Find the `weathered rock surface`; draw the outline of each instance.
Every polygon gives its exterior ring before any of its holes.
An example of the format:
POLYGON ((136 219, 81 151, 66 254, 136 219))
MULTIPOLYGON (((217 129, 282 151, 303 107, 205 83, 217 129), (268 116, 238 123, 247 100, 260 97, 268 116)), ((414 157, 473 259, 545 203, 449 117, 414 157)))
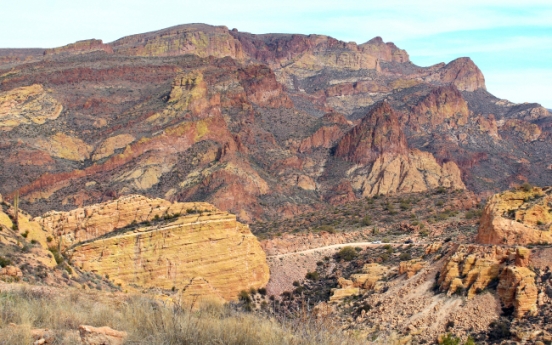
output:
POLYGON ((515 315, 518 317, 522 317, 527 314, 534 314, 537 310, 537 299, 538 291, 535 282, 535 273, 526 267, 507 266, 500 275, 497 290, 503 306, 507 308, 511 307, 515 307, 515 315))
POLYGON ((63 109, 63 105, 50 95, 41 84, 35 84, 30 86, 16 88, 6 92, 0 92, 0 131, 8 131, 18 126, 26 124, 32 124, 41 125, 48 121, 57 119, 60 115, 63 109))
POLYGON ((337 145, 335 155, 344 159, 360 164, 368 164, 373 162, 384 154, 403 155, 407 154, 408 149, 405 135, 401 127, 398 116, 391 106, 386 102, 382 102, 377 105, 365 116, 360 124, 356 126, 341 139, 337 145))
POLYGON ((455 293, 463 294, 466 290, 468 299, 473 298, 494 283, 498 283, 497 293, 504 308, 514 307, 516 316, 521 317, 528 313, 535 313, 537 305, 537 288, 535 284, 535 273, 523 266, 529 262, 529 250, 519 247, 515 249, 511 247, 468 245, 460 245, 442 268, 438 281, 441 290, 446 291, 449 296, 455 293))
POLYGON ((469 113, 468 104, 463 98, 459 90, 452 83, 451 85, 439 87, 433 90, 421 101, 412 108, 412 113, 409 120, 412 126, 426 126, 435 127, 444 123, 453 127, 462 126, 467 124, 469 113))
POLYGON ((248 227, 236 221, 236 216, 218 210, 207 204, 194 204, 199 213, 186 214, 186 209, 194 205, 167 202, 162 200, 152 200, 135 196, 129 198, 65 214, 51 214, 42 220, 46 227, 55 228, 56 221, 60 223, 60 231, 65 234, 66 243, 75 243, 86 239, 90 241, 74 245, 70 250, 72 262, 85 270, 108 276, 116 282, 142 288, 158 288, 181 291, 184 299, 190 302, 200 299, 213 299, 235 300, 240 291, 265 286, 270 276, 265 255, 255 237, 251 233, 248 227), (161 218, 168 215, 173 221, 157 225, 139 224, 134 228, 112 231, 114 226, 126 226, 134 221, 155 220, 157 214, 161 218))
POLYGON ((531 187, 527 188, 518 188, 512 191, 508 191, 494 195, 489 200, 485 208, 482 216, 477 238, 477 243, 488 244, 498 244, 521 245, 541 243, 552 243, 552 217, 550 204, 552 201, 552 189, 548 188, 542 189, 538 187, 531 187))
POLYGON ((173 217, 186 216, 187 212, 213 212, 217 210, 209 203, 173 203, 163 199, 152 199, 139 195, 128 195, 115 200, 75 209, 67 212, 51 211, 33 220, 57 238, 61 235, 62 246, 67 247, 85 241, 91 240, 131 225, 151 221, 169 216, 173 217))
POLYGON ((460 91, 474 91, 480 89, 486 89, 484 76, 480 70, 470 58, 459 58, 451 62, 444 67, 441 72, 441 80, 446 83, 453 83, 460 91))
POLYGON ((109 138, 104 141, 95 149, 94 153, 91 158, 95 161, 108 157, 114 154, 116 150, 124 148, 135 140, 135 137, 129 134, 121 134, 109 138))
POLYGON ((425 267, 427 266, 427 262, 424 261, 419 259, 412 259, 414 260, 405 261, 401 261, 399 265, 399 274, 404 274, 406 273, 407 278, 411 278, 412 277, 425 267))
POLYGON ((37 140, 36 147, 41 150, 48 152, 51 156, 64 159, 81 162, 89 158, 93 148, 77 137, 71 136, 61 132, 59 132, 49 138, 37 140))
POLYGON ((408 155, 399 155, 385 154, 376 159, 368 173, 366 173, 364 168, 359 168, 353 172, 353 181, 352 185, 354 189, 360 191, 363 196, 371 196, 379 194, 420 192, 436 188, 440 186, 456 189, 465 189, 465 186, 461 179, 461 171, 454 162, 449 162, 439 165, 431 153, 417 150, 409 150, 408 155))
POLYGON ((127 332, 118 331, 106 326, 104 327, 94 327, 86 325, 82 325, 78 327, 81 340, 84 345, 122 345, 127 337, 128 336, 127 332))
POLYGON ((79 54, 92 52, 97 51, 103 51, 109 54, 113 54, 113 50, 111 46, 107 44, 104 44, 102 40, 92 39, 75 42, 62 47, 47 49, 43 52, 45 56, 49 56, 61 54, 79 54))

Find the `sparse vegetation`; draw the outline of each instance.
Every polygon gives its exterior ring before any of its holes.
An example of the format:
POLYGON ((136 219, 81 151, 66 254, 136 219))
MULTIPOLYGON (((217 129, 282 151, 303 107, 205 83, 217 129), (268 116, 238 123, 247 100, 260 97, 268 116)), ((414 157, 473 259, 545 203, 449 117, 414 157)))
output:
POLYGON ((332 327, 331 323, 316 320, 309 317, 269 319, 259 315, 236 311, 234 307, 210 303, 201 304, 197 310, 191 311, 188 306, 171 305, 146 297, 130 296, 122 303, 118 303, 115 311, 113 301, 100 294, 84 294, 74 290, 57 295, 25 289, 20 291, 0 293, 0 345, 27 345, 32 343, 30 328, 48 328, 56 331, 55 344, 66 345, 81 343, 74 331, 82 324, 106 326, 129 333, 125 343, 138 345, 161 344, 214 345, 222 344, 235 345, 305 345, 309 344, 332 345, 342 344, 344 340, 349 344, 362 344, 363 342, 350 339, 332 327), (22 326, 10 327, 8 323, 14 323, 22 326))
POLYGON ((357 251, 354 248, 350 246, 344 246, 336 255, 336 259, 341 259, 346 261, 350 261, 356 258, 358 255, 357 251))

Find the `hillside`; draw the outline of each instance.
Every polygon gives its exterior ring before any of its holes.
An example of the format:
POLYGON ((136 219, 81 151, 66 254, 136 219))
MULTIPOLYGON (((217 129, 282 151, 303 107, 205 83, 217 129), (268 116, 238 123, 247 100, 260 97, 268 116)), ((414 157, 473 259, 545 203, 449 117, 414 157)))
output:
POLYGON ((19 190, 22 207, 36 216, 50 210, 69 210, 135 193, 177 201, 206 201, 248 223, 288 217, 379 194, 422 192, 440 187, 465 188, 483 197, 526 181, 539 185, 552 184, 550 165, 552 148, 550 113, 538 104, 514 104, 487 93, 483 73, 468 57, 423 68, 410 62, 407 52, 377 37, 362 44, 346 43, 324 35, 253 34, 202 24, 188 24, 148 33, 125 37, 107 44, 99 40, 85 40, 54 49, 38 50, 0 49, 0 192, 10 201, 19 190))

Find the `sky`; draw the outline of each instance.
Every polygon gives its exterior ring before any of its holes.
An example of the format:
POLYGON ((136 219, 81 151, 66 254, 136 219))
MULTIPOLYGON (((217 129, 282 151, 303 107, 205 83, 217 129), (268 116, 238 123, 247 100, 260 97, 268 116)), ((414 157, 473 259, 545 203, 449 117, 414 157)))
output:
POLYGON ((465 56, 471 57, 484 73, 488 91, 498 97, 518 103, 535 102, 552 109, 552 0, 465 0, 461 1, 407 0, 342 0, 338 1, 322 0, 231 0, 204 0, 198 1, 154 0, 0 0, 0 48, 57 47, 79 40, 94 38, 109 42, 125 36, 187 23, 202 23, 221 25, 252 33, 280 33, 325 34, 341 40, 362 43, 378 35, 406 50, 416 65, 427 66, 465 56))

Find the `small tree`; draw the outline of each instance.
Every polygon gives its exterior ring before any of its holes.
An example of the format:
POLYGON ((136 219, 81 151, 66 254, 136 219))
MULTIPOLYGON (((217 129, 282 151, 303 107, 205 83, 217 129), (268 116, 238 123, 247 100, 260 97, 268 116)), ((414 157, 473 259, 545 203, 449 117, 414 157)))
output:
POLYGON ((357 251, 352 247, 350 246, 345 246, 347 247, 343 247, 336 255, 338 259, 342 259, 346 261, 351 261, 357 257, 358 255, 357 251))

